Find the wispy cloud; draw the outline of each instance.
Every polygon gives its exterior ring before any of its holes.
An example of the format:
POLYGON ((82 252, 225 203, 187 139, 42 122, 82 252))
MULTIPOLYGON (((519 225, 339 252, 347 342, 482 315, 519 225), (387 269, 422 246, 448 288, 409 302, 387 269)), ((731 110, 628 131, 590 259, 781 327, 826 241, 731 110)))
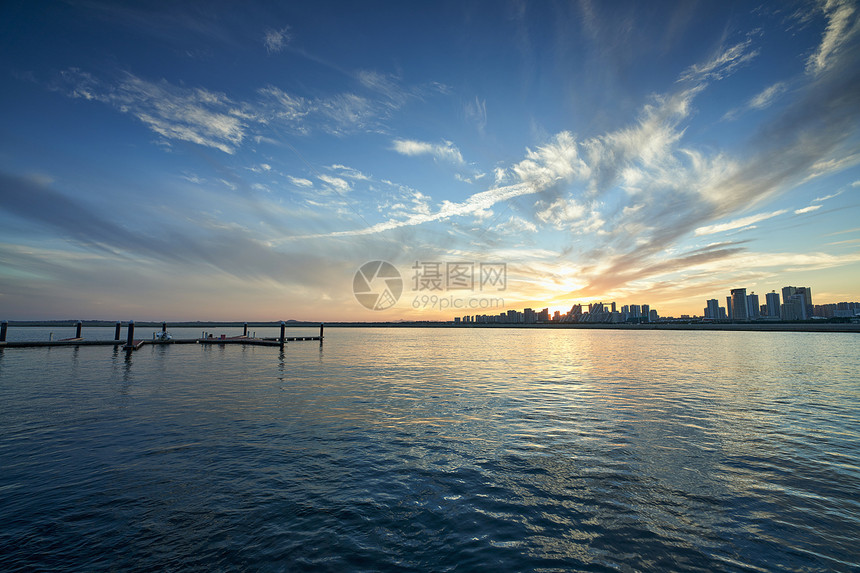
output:
POLYGON ((856 9, 852 2, 845 0, 827 0, 821 3, 821 8, 827 19, 827 25, 824 36, 816 52, 809 57, 806 68, 809 73, 816 74, 821 73, 831 65, 834 60, 859 30, 856 15, 856 9))
POLYGON ((494 230, 498 232, 516 234, 525 232, 528 233, 536 233, 538 230, 537 226, 533 223, 520 217, 512 216, 508 220, 496 225, 494 230))
POLYGON ((812 205, 804 208, 797 209, 793 212, 796 214, 803 214, 815 211, 821 208, 823 206, 821 205, 812 205))
POLYGON ((465 115, 467 119, 475 125, 479 133, 484 134, 487 123, 487 117, 486 100, 481 100, 476 96, 473 102, 467 102, 464 107, 465 115))
POLYGON ((414 96, 417 90, 405 89, 400 83, 397 77, 371 70, 362 70, 357 73, 357 77, 362 86, 383 96, 385 101, 388 106, 394 109, 398 109, 405 105, 409 98, 414 96))
POLYGON ((744 112, 751 110, 761 110, 769 107, 783 94, 787 91, 788 87, 787 82, 778 82, 766 88, 748 101, 744 106, 730 110, 724 115, 724 119, 732 120, 736 118, 744 112))
POLYGON ((836 197, 840 195, 844 192, 844 190, 840 190, 835 193, 820 197, 817 197, 811 201, 815 203, 823 202, 836 197))
POLYGON ((431 155, 434 159, 459 166, 466 164, 458 148, 451 141, 445 141, 440 144, 435 144, 412 140, 398 139, 393 142, 392 149, 398 153, 409 156, 431 155))
POLYGON ((290 28, 289 26, 279 29, 267 29, 264 35, 263 42, 268 53, 279 53, 285 48, 291 39, 290 28))
POLYGON ((779 210, 768 213, 762 213, 745 217, 731 221, 723 223, 696 228, 694 235, 698 236, 714 234, 747 227, 757 223, 780 215, 785 214, 788 210, 779 210))
MULTIPOLYGON (((68 241, 74 247, 119 261, 137 260, 139 265, 154 261, 171 269, 182 269, 181 274, 199 275, 213 271, 244 280, 290 282, 315 288, 340 256, 332 250, 338 245, 328 244, 326 263, 322 264, 317 253, 306 244, 291 251, 278 250, 243 226, 218 220, 202 215, 192 218, 186 216, 171 226, 163 219, 158 232, 122 225, 100 213, 96 207, 35 180, 0 173, 0 201, 7 212, 40 227, 47 228, 68 241)), ((348 256, 350 265, 354 257, 348 256)))
POLYGON ((787 87, 786 82, 777 82, 764 90, 749 101, 749 107, 753 109, 763 109, 769 107, 777 97, 786 91, 787 87))
POLYGON ((330 188, 341 194, 349 192, 351 188, 350 184, 344 179, 323 174, 318 175, 318 179, 325 183, 330 188))
POLYGON ((200 88, 185 88, 172 85, 165 81, 157 82, 147 81, 127 72, 115 86, 109 86, 75 67, 61 73, 68 96, 98 101, 110 105, 121 112, 131 114, 153 131, 166 138, 189 142, 218 149, 227 153, 234 153, 246 136, 250 116, 242 109, 242 105, 232 101, 223 93, 213 92, 200 88))
POLYGON ((305 188, 309 188, 313 187, 313 183, 310 179, 296 177, 292 176, 288 176, 288 180, 294 185, 305 188))
MULTIPOLYGON (((52 88, 74 98, 100 102, 111 106, 118 111, 135 117, 153 131, 163 137, 163 142, 184 141, 217 149, 233 155, 246 139, 276 143, 278 139, 267 136, 267 132, 286 129, 295 134, 304 135, 320 130, 340 137, 362 132, 387 133, 386 118, 403 104, 409 93, 384 76, 368 72, 361 73, 362 83, 376 92, 375 100, 349 91, 323 97, 309 98, 287 92, 273 85, 268 85, 257 90, 258 98, 254 101, 236 101, 224 93, 172 84, 164 80, 153 82, 125 72, 115 81, 107 81, 75 67, 62 71, 52 88)), ((449 153, 460 152, 451 147, 449 153)))
POLYGON ((752 40, 748 39, 746 41, 735 44, 726 49, 718 50, 714 57, 705 63, 692 65, 680 75, 679 81, 695 81, 718 80, 730 75, 739 67, 754 59, 759 54, 758 50, 749 50, 752 40))

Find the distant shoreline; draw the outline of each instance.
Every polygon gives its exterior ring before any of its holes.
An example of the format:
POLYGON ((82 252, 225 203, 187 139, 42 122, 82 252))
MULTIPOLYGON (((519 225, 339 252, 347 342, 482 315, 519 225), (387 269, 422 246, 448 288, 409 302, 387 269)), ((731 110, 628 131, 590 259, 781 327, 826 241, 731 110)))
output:
MULTIPOLYGON (((327 328, 439 328, 462 329, 502 328, 515 329, 565 329, 651 331, 657 330, 698 331, 721 331, 800 332, 837 332, 860 333, 860 324, 843 322, 760 322, 738 323, 684 323, 680 322, 628 324, 606 324, 600 323, 590 324, 568 323, 519 324, 505 323, 467 324, 449 322, 417 321, 387 322, 325 322, 285 321, 286 327, 317 327, 322 323, 327 328)), ((173 322, 167 321, 168 328, 185 328, 242 327, 247 323, 232 321, 183 321, 173 322)), ((8 321, 9 328, 30 327, 75 327, 77 320, 58 320, 54 321, 8 321)), ((116 321, 81 320, 83 327, 115 327, 116 321)), ((280 327, 280 320, 266 322, 247 322, 248 328, 280 327)), ((136 321, 135 326, 143 328, 161 328, 162 321, 136 321)), ((122 327, 126 326, 127 322, 123 320, 122 327)))

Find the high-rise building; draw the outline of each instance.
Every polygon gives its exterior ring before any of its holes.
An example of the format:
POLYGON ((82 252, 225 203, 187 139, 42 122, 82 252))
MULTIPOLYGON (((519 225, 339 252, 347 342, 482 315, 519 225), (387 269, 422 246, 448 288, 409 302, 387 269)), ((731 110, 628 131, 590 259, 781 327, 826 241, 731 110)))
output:
POLYGON ((766 294, 767 312, 767 316, 770 318, 778 318, 780 315, 780 298, 779 294, 774 291, 766 294))
POLYGON ((799 320, 807 320, 811 315, 807 313, 807 307, 805 303, 805 296, 801 293, 795 293, 785 300, 781 308, 781 316, 782 320, 790 321, 799 320))
POLYGON ((644 304, 646 305, 642 305, 642 311, 641 309, 642 316, 645 321, 650 321, 650 305, 644 304))
POLYGON ((748 320, 749 316, 747 312, 746 288, 739 288, 730 290, 731 293, 733 320, 739 321, 744 320, 748 320))
POLYGON ((637 318, 641 317, 641 309, 639 305, 630 305, 630 316, 633 318, 637 318))
POLYGON ((709 299, 707 302, 707 306, 705 314, 705 318, 716 319, 720 318, 720 310, 719 304, 717 299, 709 299))
POLYGON ((787 302, 793 295, 799 295, 802 297, 804 306, 806 307, 805 312, 808 317, 811 317, 813 312, 813 305, 811 291, 811 287, 801 287, 787 286, 782 288, 782 295, 783 303, 787 302))
POLYGON ((747 315, 749 319, 758 319, 760 312, 759 297, 754 292, 746 296, 747 308, 747 315))
POLYGON ((595 303, 589 304, 589 312, 590 314, 594 314, 601 313, 605 311, 603 302, 597 302, 599 303, 595 303))
POLYGON ((730 321, 731 320, 733 319, 732 298, 731 296, 727 296, 726 299, 727 304, 726 305, 727 317, 730 321))

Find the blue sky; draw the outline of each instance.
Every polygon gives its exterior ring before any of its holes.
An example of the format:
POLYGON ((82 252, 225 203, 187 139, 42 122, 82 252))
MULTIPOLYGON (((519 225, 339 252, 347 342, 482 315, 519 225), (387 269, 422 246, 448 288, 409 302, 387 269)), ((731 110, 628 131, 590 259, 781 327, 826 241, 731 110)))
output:
POLYGON ((69 1, 4 3, 0 11, 0 119, 0 313, 6 319, 45 318, 268 320, 384 320, 445 318, 474 313, 420 303, 423 295, 462 301, 499 296, 507 309, 544 308, 567 310, 572 304, 599 300, 651 305, 664 315, 701 314, 706 298, 724 299, 730 288, 745 287, 760 294, 789 285, 812 286, 815 303, 860 300, 860 130, 860 10, 855 2, 536 2, 202 3, 69 1), (506 264, 506 290, 415 290, 415 263, 506 264), (353 277, 362 263, 387 260, 401 272, 405 287, 398 303, 385 311, 366 310, 353 295, 353 277))

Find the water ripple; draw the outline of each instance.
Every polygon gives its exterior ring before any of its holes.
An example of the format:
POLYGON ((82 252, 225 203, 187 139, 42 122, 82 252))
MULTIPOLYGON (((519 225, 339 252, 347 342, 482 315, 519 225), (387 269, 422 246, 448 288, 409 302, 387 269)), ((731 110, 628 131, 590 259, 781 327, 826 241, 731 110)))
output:
POLYGON ((0 350, 0 570, 20 570, 561 571, 805 571, 856 570, 860 565, 856 541, 860 537, 858 361, 854 337, 829 334, 500 330, 328 329, 325 347, 298 343, 285 348, 146 347, 129 356, 103 348, 0 350))

